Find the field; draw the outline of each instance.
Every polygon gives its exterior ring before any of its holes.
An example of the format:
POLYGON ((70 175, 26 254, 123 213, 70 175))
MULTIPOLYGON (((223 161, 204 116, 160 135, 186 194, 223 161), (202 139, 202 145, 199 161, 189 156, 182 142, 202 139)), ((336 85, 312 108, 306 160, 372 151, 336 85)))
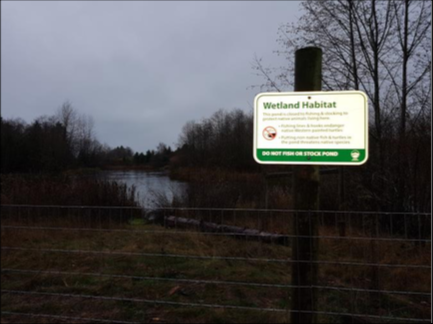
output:
MULTIPOLYGON (((189 228, 163 227, 157 217, 145 219, 137 209, 112 210, 105 208, 90 212, 84 208, 75 211, 71 208, 54 211, 42 208, 18 208, 2 206, 2 282, 2 323, 32 322, 51 323, 117 322, 190 323, 255 323, 285 323, 290 321, 292 248, 290 244, 273 244, 237 235, 228 236, 223 233, 205 233, 189 228), (129 214, 128 218, 116 216, 129 214)), ((319 278, 317 287, 305 287, 305 293, 315 292, 318 296, 317 314, 319 323, 354 323, 430 321, 430 239, 392 238, 381 235, 379 240, 373 240, 358 226, 347 226, 345 231, 323 218, 320 222, 319 278)), ((282 228, 283 221, 289 219, 291 215, 265 214, 252 216, 252 212, 218 211, 205 212, 208 221, 238 225, 260 226, 268 232, 290 232, 290 227, 282 228), (267 222, 257 222, 265 217, 267 222)), ((203 218, 203 210, 167 210, 163 214, 203 218)))

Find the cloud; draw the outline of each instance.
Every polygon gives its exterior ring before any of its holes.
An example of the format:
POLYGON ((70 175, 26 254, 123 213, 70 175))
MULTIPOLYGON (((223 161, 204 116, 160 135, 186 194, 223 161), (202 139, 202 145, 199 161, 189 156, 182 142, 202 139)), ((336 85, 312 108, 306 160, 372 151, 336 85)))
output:
POLYGON ((176 142, 182 126, 189 120, 207 117, 220 108, 238 108, 249 110, 256 91, 246 88, 261 81, 252 74, 251 65, 254 54, 267 57, 270 63, 280 59, 271 53, 278 47, 276 42, 278 25, 292 21, 299 5, 293 2, 72 2, 61 2, 2 2, 2 58, 1 75, 2 79, 1 100, 3 118, 21 117, 29 122, 41 115, 51 115, 66 100, 70 100, 76 109, 93 116, 99 140, 112 146, 127 145, 138 151, 152 149, 161 141, 171 145, 176 142))

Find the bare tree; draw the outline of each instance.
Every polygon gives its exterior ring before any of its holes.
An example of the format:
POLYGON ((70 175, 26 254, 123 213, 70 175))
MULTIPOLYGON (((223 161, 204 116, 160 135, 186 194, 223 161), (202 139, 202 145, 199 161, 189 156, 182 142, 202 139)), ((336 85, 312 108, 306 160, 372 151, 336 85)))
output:
POLYGON ((372 109, 371 146, 372 153, 368 168, 373 179, 370 184, 375 188, 371 194, 376 196, 381 205, 385 201, 391 205, 395 202, 403 204, 398 208, 409 208, 405 201, 405 188, 408 184, 406 169, 415 169, 405 157, 410 156, 411 144, 407 143, 408 121, 414 122, 417 115, 422 116, 426 105, 421 103, 428 101, 430 94, 427 90, 431 77, 431 2, 409 0, 399 1, 395 0, 385 1, 370 0, 363 1, 339 0, 337 1, 304 1, 301 5, 304 13, 296 24, 282 25, 278 31, 281 48, 277 53, 284 56, 289 63, 284 69, 266 67, 262 61, 255 57, 254 68, 264 81, 263 87, 279 91, 283 89, 289 90, 293 84, 294 52, 299 48, 307 46, 317 46, 323 48, 323 80, 324 90, 345 90, 356 89, 363 90, 369 98, 372 109), (389 186, 397 186, 398 195, 393 194, 389 186))

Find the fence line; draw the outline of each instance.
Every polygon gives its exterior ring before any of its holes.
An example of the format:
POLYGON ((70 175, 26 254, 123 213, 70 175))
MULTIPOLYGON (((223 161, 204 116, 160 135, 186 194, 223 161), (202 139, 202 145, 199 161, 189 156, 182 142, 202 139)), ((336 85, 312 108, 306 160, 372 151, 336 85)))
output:
POLYGON ((1 272, 22 273, 37 274, 42 275, 44 274, 53 275, 84 276, 91 276, 111 278, 130 279, 140 280, 159 281, 179 282, 201 284, 231 285, 256 287, 279 288, 294 288, 309 289, 332 290, 336 290, 354 292, 376 293, 381 294, 415 295, 420 296, 430 296, 430 293, 386 290, 378 290, 357 288, 353 288, 330 286, 300 286, 285 284, 272 284, 262 283, 240 282, 229 281, 209 280, 186 279, 180 278, 170 278, 152 277, 140 276, 120 275, 99 273, 77 272, 41 270, 13 269, 6 268, 1 270, 1 272))
POLYGON ((246 306, 226 305, 214 304, 198 303, 176 302, 160 300, 145 299, 137 298, 119 297, 105 296, 101 296, 78 294, 53 293, 43 292, 27 291, 5 290, 2 289, 0 292, 10 294, 37 295, 57 297, 81 298, 86 299, 106 300, 115 301, 122 301, 142 303, 155 304, 174 306, 187 306, 192 307, 215 308, 222 308, 240 310, 255 311, 278 312, 287 312, 287 309, 275 308, 270 308, 250 307, 246 306))
MULTIPOLYGON (((49 227, 27 226, 14 226, 6 225, 1 227, 1 229, 15 229, 38 230, 47 230, 58 231, 56 230, 67 231, 111 232, 130 233, 157 234, 184 235, 198 235, 221 236, 236 236, 243 237, 241 236, 256 237, 261 238, 260 232, 259 234, 224 232, 177 231, 157 230, 144 230, 122 229, 117 228, 111 229, 90 228, 62 227, 49 227)), ((345 240, 383 241, 394 242, 398 241, 407 242, 418 242, 431 243, 430 239, 401 238, 367 237, 345 236, 328 236, 324 235, 314 236, 292 235, 281 235, 285 238, 293 238, 297 237, 302 238, 317 238, 322 239, 345 240)))
POLYGON ((269 213, 267 212, 288 213, 306 213, 317 214, 321 213, 326 214, 353 214, 376 215, 396 215, 419 216, 430 216, 432 213, 422 212, 397 212, 375 211, 353 211, 331 210, 304 210, 282 209, 264 209, 242 208, 218 208, 196 207, 147 207, 149 208, 138 206, 94 206, 60 205, 28 205, 4 204, 0 207, 13 208, 38 208, 61 209, 106 209, 129 210, 152 211, 168 211, 172 210, 187 211, 220 211, 225 212, 229 211, 244 212, 262 212, 269 213))
POLYGON ((132 322, 113 320, 107 320, 95 318, 76 317, 68 316, 55 315, 45 314, 25 313, 19 312, 1 311, 2 316, 3 315, 18 316, 35 317, 50 318, 60 320, 72 320, 77 321, 75 320, 82 321, 87 323, 94 322, 106 323, 123 324, 138 324, 138 322, 132 322))
POLYGON ((76 250, 54 249, 39 249, 15 247, 2 247, 1 250, 18 251, 31 251, 55 253, 87 254, 100 255, 110 255, 133 256, 158 257, 177 258, 188 259, 216 260, 257 262, 278 263, 308 263, 312 264, 335 265, 357 266, 378 267, 401 268, 410 268, 431 269, 431 266, 408 264, 395 264, 373 263, 360 262, 340 261, 322 261, 304 260, 278 259, 255 258, 239 257, 217 256, 186 255, 180 254, 156 253, 119 252, 115 251, 76 250))
MULTIPOLYGON (((149 304, 158 306, 189 307, 279 314, 286 316, 291 313, 309 313, 324 316, 337 316, 347 321, 377 321, 429 322, 425 317, 425 305, 431 298, 431 291, 425 291, 418 281, 413 286, 397 284, 400 277, 406 281, 410 277, 425 278, 426 271, 431 271, 430 258, 425 253, 431 245, 431 230, 425 226, 431 218, 431 213, 406 213, 339 211, 313 211, 218 208, 177 208, 167 207, 147 209, 136 207, 86 206, 2 205, 2 253, 2 276, 3 294, 10 296, 43 296, 47 297, 149 304), (232 297, 225 300, 213 295, 199 301, 182 292, 174 296, 175 300, 161 298, 160 289, 187 287, 192 285, 204 293, 207 286, 226 292, 228 296, 245 286, 247 302, 250 290, 258 294, 260 289, 273 300, 251 297, 251 303, 245 304, 232 297), (295 264, 319 265, 324 281, 322 285, 306 286, 291 285, 285 272, 291 270, 284 265, 295 264), (294 287, 309 294, 316 290, 323 294, 323 305, 311 311, 291 310, 281 306, 279 300, 287 302, 294 287), (315 238, 323 241, 319 260, 292 260, 290 241, 296 238, 306 239, 315 238), (116 291, 133 287, 136 281, 148 281, 155 289, 151 295, 145 292, 143 299, 140 291, 132 289, 128 297, 112 296, 111 289, 100 295, 85 294, 95 287, 103 287, 109 279, 119 279, 113 287, 116 291), (295 235, 289 219, 305 214, 319 223, 320 235, 295 235), (206 268, 208 263, 192 260, 214 260, 227 262, 214 264, 223 272, 216 272, 218 280, 201 279, 201 264, 206 268), (242 275, 251 269, 261 269, 270 275, 274 269, 285 276, 262 281, 253 276, 248 281, 242 275), (176 259, 187 260, 178 264, 198 266, 184 277, 172 277, 169 271, 178 271, 176 259), (63 280, 77 282, 91 282, 87 288, 70 288, 75 293, 64 293, 63 280), (165 248, 172 238, 181 245, 186 234, 185 241, 194 243, 178 249, 165 248), (81 271, 69 271, 70 259, 72 263, 90 260, 81 271), (117 239, 100 249, 93 237, 103 240, 117 239), (222 242, 233 250, 216 250, 223 235, 228 238, 222 242), (263 240, 263 235, 285 240, 283 244, 263 240), (92 268, 107 264, 111 270, 99 271, 92 268), (129 242, 140 240, 140 244, 131 248, 122 241, 129 242), (54 265, 67 259, 69 262, 45 268, 45 260, 54 265), (121 256, 121 269, 111 263, 121 256), (202 250, 195 250, 196 242, 207 246, 202 250), (232 253, 238 242, 241 246, 240 252, 232 253), (32 266, 24 266, 20 260, 30 261, 32 266), (14 240, 15 233, 22 233, 19 240, 14 240), (239 276, 238 270, 241 276, 231 281, 230 274, 239 276), (70 241, 75 245, 55 244, 70 241), (127 265, 141 265, 137 270, 127 265), (391 252, 387 258, 380 255, 387 252, 391 252), (60 291, 52 291, 60 284, 60 291), (244 228, 245 232, 232 232, 244 228), (143 272, 149 266, 150 273, 143 272), (400 258, 393 253, 402 253, 400 258), (254 246, 247 239, 255 241, 254 246), (98 259, 86 256, 103 257, 98 259)), ((130 324, 135 322, 39 313, 35 309, 21 308, 15 303, 2 310, 2 315, 48 318, 60 320, 105 322, 130 324)))
POLYGON ((10 290, 1 290, 2 293, 11 294, 36 295, 56 297, 77 298, 87 299, 106 300, 114 301, 144 303, 157 304, 171 306, 180 306, 206 308, 215 308, 228 309, 252 311, 276 312, 291 313, 312 313, 320 315, 332 315, 356 317, 400 321, 423 322, 429 322, 429 320, 418 318, 408 318, 385 316, 381 316, 360 314, 336 312, 316 311, 311 311, 291 310, 279 308, 265 308, 241 306, 213 304, 197 303, 175 302, 159 300, 153 300, 136 298, 116 297, 100 296, 77 294, 68 294, 56 293, 20 291, 10 290))

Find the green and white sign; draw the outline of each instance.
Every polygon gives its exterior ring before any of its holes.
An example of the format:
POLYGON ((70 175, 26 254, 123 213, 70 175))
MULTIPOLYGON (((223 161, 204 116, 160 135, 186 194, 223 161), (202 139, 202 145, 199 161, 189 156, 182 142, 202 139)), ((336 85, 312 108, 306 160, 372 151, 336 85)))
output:
POLYGON ((368 160, 368 98, 362 91, 330 91, 328 92, 308 92, 260 93, 255 97, 254 106, 254 157, 257 162, 263 164, 304 164, 327 165, 362 165, 368 160))

